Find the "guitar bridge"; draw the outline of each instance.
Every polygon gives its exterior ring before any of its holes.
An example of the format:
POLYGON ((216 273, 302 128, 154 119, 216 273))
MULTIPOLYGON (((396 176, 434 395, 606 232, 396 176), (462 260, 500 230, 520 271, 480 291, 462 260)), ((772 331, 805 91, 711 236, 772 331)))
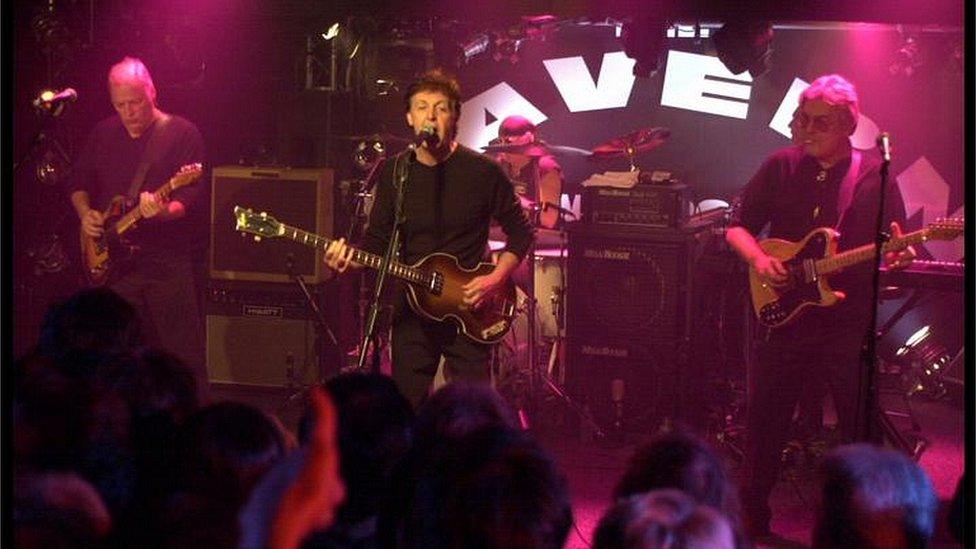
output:
POLYGON ((484 329, 481 333, 481 337, 486 340, 491 338, 504 332, 507 327, 507 323, 503 320, 501 320, 484 329))

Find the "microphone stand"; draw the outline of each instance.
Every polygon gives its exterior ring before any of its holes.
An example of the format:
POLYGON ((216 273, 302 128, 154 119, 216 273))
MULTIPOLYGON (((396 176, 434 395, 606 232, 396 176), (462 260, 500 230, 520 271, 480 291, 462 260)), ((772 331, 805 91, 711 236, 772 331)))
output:
MULTIPOLYGON (((334 348, 338 350, 338 342, 301 275, 294 271, 294 254, 288 253, 285 260, 285 264, 287 275, 296 282, 304 296, 308 307, 306 313, 312 311, 317 328, 314 343, 317 360, 317 383, 322 384, 325 380, 323 362, 324 346, 322 340, 323 332, 327 335, 334 348)), ((304 396, 310 386, 306 384, 304 379, 295 384, 294 360, 290 352, 286 360, 287 370, 286 375, 289 387, 296 386, 292 394, 286 397, 278 409, 278 414, 289 407, 291 403, 304 396)), ((303 367, 307 367, 307 359, 303 367)))
POLYGON ((319 382, 324 381, 324 376, 322 371, 323 347, 321 333, 327 334, 330 343, 334 346, 338 348, 338 341, 325 319, 302 276, 298 273, 294 271, 294 255, 290 253, 286 257, 286 267, 287 273, 298 285, 305 299, 309 309, 313 314, 318 329, 316 333, 316 347, 319 363, 319 382))
MULTIPOLYGON (((353 211, 351 220, 346 231, 345 238, 347 242, 352 242, 363 230, 367 221, 367 216, 365 210, 366 198, 369 197, 375 187, 377 175, 387 159, 384 154, 372 167, 364 179, 359 180, 359 186, 353 197, 353 211)), ((357 308, 359 321, 366 319, 368 312, 368 304, 370 300, 366 286, 366 271, 358 273, 359 278, 357 308)), ((360 325, 360 335, 365 334, 364 326, 360 325)))
MULTIPOLYGON (((394 221, 386 250, 384 254, 376 280, 373 298, 371 304, 360 347, 360 352, 357 369, 363 372, 370 342, 374 340, 374 334, 380 307, 379 302, 384 289, 389 267, 398 248, 401 234, 401 226, 404 220, 402 211, 404 190, 415 146, 411 145, 408 149, 396 157, 393 173, 394 183, 396 190, 394 221)), ((373 373, 380 373, 380 363, 378 349, 374 349, 373 359, 373 373)))
POLYGON ((883 230, 884 218, 884 209, 888 180, 890 157, 883 157, 880 172, 880 184, 878 194, 878 205, 875 223, 874 261, 872 275, 872 302, 870 321, 864 337, 861 350, 861 361, 862 373, 859 386, 859 402, 861 407, 858 411, 856 433, 860 440, 875 443, 881 443, 880 422, 886 419, 880 412, 877 400, 876 371, 876 361, 878 303, 882 254, 883 247, 891 235, 883 230))

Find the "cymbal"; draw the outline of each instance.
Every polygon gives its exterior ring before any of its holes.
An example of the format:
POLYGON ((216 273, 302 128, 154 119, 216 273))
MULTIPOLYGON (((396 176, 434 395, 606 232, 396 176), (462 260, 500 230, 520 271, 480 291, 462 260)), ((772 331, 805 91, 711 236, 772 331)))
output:
POLYGON ((670 135, 670 129, 662 127, 641 129, 616 137, 598 145, 591 149, 592 153, 595 157, 606 158, 622 156, 630 156, 651 150, 663 144, 670 135))
POLYGON ((553 145, 540 141, 535 141, 522 144, 509 144, 503 143, 491 144, 482 148, 484 152, 492 154, 503 153, 518 154, 532 157, 555 156, 578 156, 585 157, 593 155, 589 150, 569 146, 553 145))
POLYGON ((336 137, 339 139, 351 141, 378 141, 383 142, 406 143, 411 142, 411 139, 407 137, 386 133, 372 133, 374 134, 350 135, 341 135, 336 137))

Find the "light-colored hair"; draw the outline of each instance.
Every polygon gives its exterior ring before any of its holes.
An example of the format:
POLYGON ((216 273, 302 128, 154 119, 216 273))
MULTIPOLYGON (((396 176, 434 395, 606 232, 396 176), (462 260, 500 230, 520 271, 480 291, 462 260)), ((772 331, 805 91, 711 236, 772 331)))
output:
POLYGON ((843 77, 837 74, 831 74, 819 77, 815 80, 801 93, 799 102, 800 106, 811 100, 820 100, 832 106, 845 108, 850 117, 851 129, 852 134, 857 124, 859 116, 859 102, 857 92, 853 84, 843 77))
POLYGON ((147 67, 140 59, 129 56, 127 56, 119 62, 112 66, 108 74, 108 81, 109 85, 116 84, 124 84, 135 83, 143 86, 151 100, 155 102, 157 93, 150 73, 147 67))

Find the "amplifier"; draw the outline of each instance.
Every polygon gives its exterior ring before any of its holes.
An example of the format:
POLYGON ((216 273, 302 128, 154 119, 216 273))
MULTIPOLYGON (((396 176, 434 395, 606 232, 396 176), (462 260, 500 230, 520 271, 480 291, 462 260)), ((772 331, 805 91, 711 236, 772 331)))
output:
POLYGON ((625 414, 633 425, 682 413, 687 372, 683 372, 690 333, 694 277, 697 262, 703 248, 711 238, 711 224, 699 223, 676 229, 578 224, 570 228, 566 284, 567 388, 584 402, 599 420, 607 421, 613 414, 613 386, 622 383, 626 388, 625 414))
POLYGON ((211 219, 210 278, 240 281, 291 282, 291 273, 300 275, 310 284, 326 281, 332 274, 324 266, 322 258, 323 252, 286 238, 270 239, 255 242, 253 237, 235 230, 236 222, 233 212, 235 205, 250 208, 257 212, 265 211, 284 223, 325 236, 332 236, 335 229, 333 171, 329 169, 256 168, 243 166, 220 166, 213 169, 211 219))
MULTIPOLYGON (((211 382, 250 385, 275 386, 301 385, 315 383, 320 377, 321 360, 316 343, 318 328, 304 296, 296 285, 251 282, 247 283, 211 280, 205 305, 206 317, 206 355, 208 376, 211 382)), ((322 303, 321 286, 308 286, 317 303, 322 303)))
POLYGON ((688 187, 680 183, 655 184, 639 183, 630 189, 611 187, 585 187, 582 194, 582 221, 595 224, 626 225, 665 228, 676 228, 682 226, 687 219, 689 210, 688 187))

